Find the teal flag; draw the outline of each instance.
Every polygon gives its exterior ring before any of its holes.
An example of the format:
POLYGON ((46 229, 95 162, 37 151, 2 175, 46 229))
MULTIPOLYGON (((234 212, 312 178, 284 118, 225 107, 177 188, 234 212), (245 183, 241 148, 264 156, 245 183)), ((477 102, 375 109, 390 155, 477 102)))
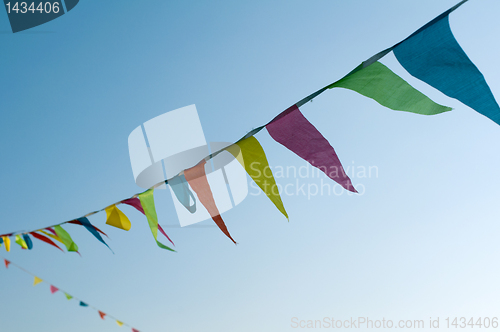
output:
POLYGON ((193 194, 190 190, 186 179, 185 178, 184 174, 176 176, 167 182, 171 186, 172 190, 181 204, 191 213, 196 213, 196 202, 195 198, 193 194), (191 205, 191 200, 193 202, 191 205))
POLYGON ((449 25, 449 16, 445 15, 439 20, 432 24, 428 24, 425 29, 421 29, 393 49, 394 54, 399 62, 410 74, 432 86, 448 96, 457 99, 500 125, 500 109, 493 95, 482 74, 471 61, 455 39, 449 25))

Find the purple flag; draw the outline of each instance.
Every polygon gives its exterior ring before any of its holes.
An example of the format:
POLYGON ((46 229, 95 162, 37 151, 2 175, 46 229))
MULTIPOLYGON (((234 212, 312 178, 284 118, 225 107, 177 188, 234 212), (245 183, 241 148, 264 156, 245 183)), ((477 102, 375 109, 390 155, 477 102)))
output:
POLYGON ((266 128, 273 139, 280 143, 315 167, 321 170, 330 178, 337 182, 345 189, 353 192, 357 192, 353 186, 350 179, 346 174, 340 161, 333 148, 322 134, 305 118, 296 105, 294 105, 284 111, 267 124, 266 128))

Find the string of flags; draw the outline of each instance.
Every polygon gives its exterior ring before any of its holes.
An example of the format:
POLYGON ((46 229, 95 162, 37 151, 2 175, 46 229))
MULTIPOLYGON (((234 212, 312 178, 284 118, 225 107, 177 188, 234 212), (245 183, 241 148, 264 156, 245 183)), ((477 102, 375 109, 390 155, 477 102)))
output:
POLYGON ((32 273, 20 266, 0 256, 4 261, 5 268, 8 269, 11 265, 16 267, 20 270, 34 277, 33 286, 37 286, 38 284, 45 283, 49 285, 49 290, 52 295, 59 292, 63 294, 67 300, 73 300, 77 302, 80 307, 84 307, 89 308, 95 310, 101 319, 104 320, 107 318, 114 320, 118 326, 125 326, 130 327, 132 332, 138 332, 140 331, 132 327, 128 324, 100 310, 84 301, 77 298, 65 291, 49 283, 32 273))
POLYGON ((102 211, 106 211, 106 224, 128 231, 132 225, 127 216, 117 207, 121 204, 129 204, 145 215, 155 241, 161 249, 176 251, 158 240, 158 231, 174 246, 173 242, 158 223, 154 200, 154 189, 168 183, 181 204, 192 213, 193 206, 189 200, 195 198, 191 191, 196 193, 201 204, 205 207, 216 224, 227 237, 236 244, 220 215, 205 173, 204 164, 225 150, 231 153, 281 213, 289 219, 263 148, 254 136, 265 128, 273 139, 326 174, 330 178, 347 190, 357 193, 345 171, 334 149, 328 141, 300 111, 300 107, 329 89, 338 88, 349 89, 374 100, 389 109, 427 115, 434 115, 450 111, 451 108, 436 103, 408 83, 378 60, 392 52, 401 65, 414 77, 426 83, 450 97, 456 99, 500 125, 500 108, 482 74, 468 57, 454 37, 449 24, 449 15, 469 0, 463 0, 428 23, 402 41, 369 58, 342 78, 318 90, 289 107, 265 125, 255 128, 233 144, 207 156, 196 165, 165 181, 157 184, 145 191, 79 218, 29 232, 21 231, 0 235, 1 242, 9 252, 11 238, 24 249, 33 249, 32 237, 62 250, 53 240, 60 243, 70 252, 78 252, 78 248, 67 231, 62 226, 69 223, 83 226, 98 240, 109 248, 101 235, 107 235, 89 222, 88 217, 102 211))

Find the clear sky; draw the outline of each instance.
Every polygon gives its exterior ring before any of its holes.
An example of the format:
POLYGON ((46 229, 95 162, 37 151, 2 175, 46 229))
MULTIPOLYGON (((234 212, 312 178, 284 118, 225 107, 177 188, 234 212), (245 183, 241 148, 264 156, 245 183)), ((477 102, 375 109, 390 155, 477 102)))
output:
MULTIPOLYGON (((237 207, 222 215, 238 247, 214 227, 180 227, 169 192, 158 192, 155 197, 160 222, 176 244, 177 254, 159 249, 154 242, 145 218, 131 207, 122 207, 133 223, 129 233, 106 225, 104 212, 91 218, 91 222, 108 233, 114 254, 78 225, 67 226, 82 254, 63 253, 36 240, 32 251, 23 251, 15 244, 9 254, 1 247, 0 254, 66 291, 143 331, 293 331, 292 320, 362 317, 397 320, 440 318, 442 328, 446 317, 496 317, 500 305, 499 232, 500 128, 492 121, 408 75, 391 55, 381 61, 439 103, 455 108, 452 112, 430 117, 389 110, 355 92, 339 89, 328 91, 300 109, 333 145, 361 194, 353 196, 337 188, 336 194, 307 196, 307 185, 335 184, 322 177, 276 177, 279 185, 305 185, 306 194, 282 195, 290 219, 289 223, 265 196, 250 187, 250 196, 237 207), (373 174, 358 172, 371 166, 373 174)), ((398 42, 458 1, 454 0, 244 1, 81 1, 71 12, 51 22, 18 34, 11 33, 6 12, 0 13, 0 38, 3 50, 0 63, 0 104, 1 186, 0 233, 33 229, 78 217, 141 191, 134 183, 128 154, 127 137, 134 128, 159 114, 195 103, 208 141, 234 141, 253 128, 263 124, 300 99, 343 76, 368 57, 398 42)), ((32 277, 14 268, 0 268, 0 331, 121 331, 112 320, 101 321, 95 311, 82 308, 59 293, 51 296, 47 284, 32 287, 32 277)), ((471 0, 450 16, 452 30, 465 51, 483 73, 495 96, 500 97, 498 0, 471 0)), ((271 139, 265 130, 256 135, 266 151, 271 167, 306 166, 304 161, 271 139)))

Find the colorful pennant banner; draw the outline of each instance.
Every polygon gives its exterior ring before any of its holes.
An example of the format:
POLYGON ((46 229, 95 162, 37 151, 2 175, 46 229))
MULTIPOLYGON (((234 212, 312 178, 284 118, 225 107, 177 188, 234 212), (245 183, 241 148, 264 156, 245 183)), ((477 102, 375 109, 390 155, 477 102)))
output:
POLYGON ((329 89, 336 88, 349 89, 374 100, 389 109, 425 115, 434 115, 450 111, 451 108, 436 103, 378 61, 392 51, 401 65, 413 76, 435 88, 447 96, 457 99, 500 125, 500 108, 482 74, 467 56, 454 37, 449 24, 449 14, 469 0, 463 0, 425 25, 402 41, 366 60, 342 78, 322 88, 299 101, 281 113, 268 123, 252 130, 235 143, 211 154, 192 167, 165 181, 157 184, 146 191, 120 201, 76 219, 29 232, 17 232, 1 235, 0 245, 4 243, 6 251, 10 251, 11 236, 22 249, 32 250, 33 246, 30 236, 64 251, 53 240, 60 243, 70 252, 78 252, 79 248, 62 225, 70 223, 83 226, 100 242, 109 247, 102 237, 103 232, 91 224, 88 217, 102 211, 106 211, 106 224, 127 231, 131 228, 131 221, 117 206, 121 204, 131 205, 145 215, 155 241, 160 248, 175 251, 158 240, 158 230, 174 246, 172 241, 158 223, 154 199, 154 189, 168 183, 180 203, 191 213, 195 212, 197 203, 192 191, 196 193, 200 202, 207 210, 217 226, 235 244, 219 212, 206 176, 204 166, 207 161, 224 151, 231 153, 282 214, 289 219, 282 201, 273 175, 262 147, 254 136, 265 128, 273 139, 320 170, 347 190, 357 193, 333 147, 323 135, 305 118, 299 108, 329 89), (259 165, 256 169, 249 165, 259 165))
POLYGON ((86 307, 96 310, 100 318, 104 320, 106 316, 113 320, 120 326, 127 326, 131 328, 132 332, 138 332, 140 331, 108 314, 100 310, 81 300, 74 297, 68 293, 53 285, 40 278, 22 267, 0 256, 0 258, 4 259, 6 269, 11 265, 16 267, 20 270, 30 275, 34 278, 33 286, 43 283, 47 283, 49 286, 50 293, 54 294, 60 291, 64 294, 67 300, 71 300, 73 299, 77 301, 81 307, 86 307))

